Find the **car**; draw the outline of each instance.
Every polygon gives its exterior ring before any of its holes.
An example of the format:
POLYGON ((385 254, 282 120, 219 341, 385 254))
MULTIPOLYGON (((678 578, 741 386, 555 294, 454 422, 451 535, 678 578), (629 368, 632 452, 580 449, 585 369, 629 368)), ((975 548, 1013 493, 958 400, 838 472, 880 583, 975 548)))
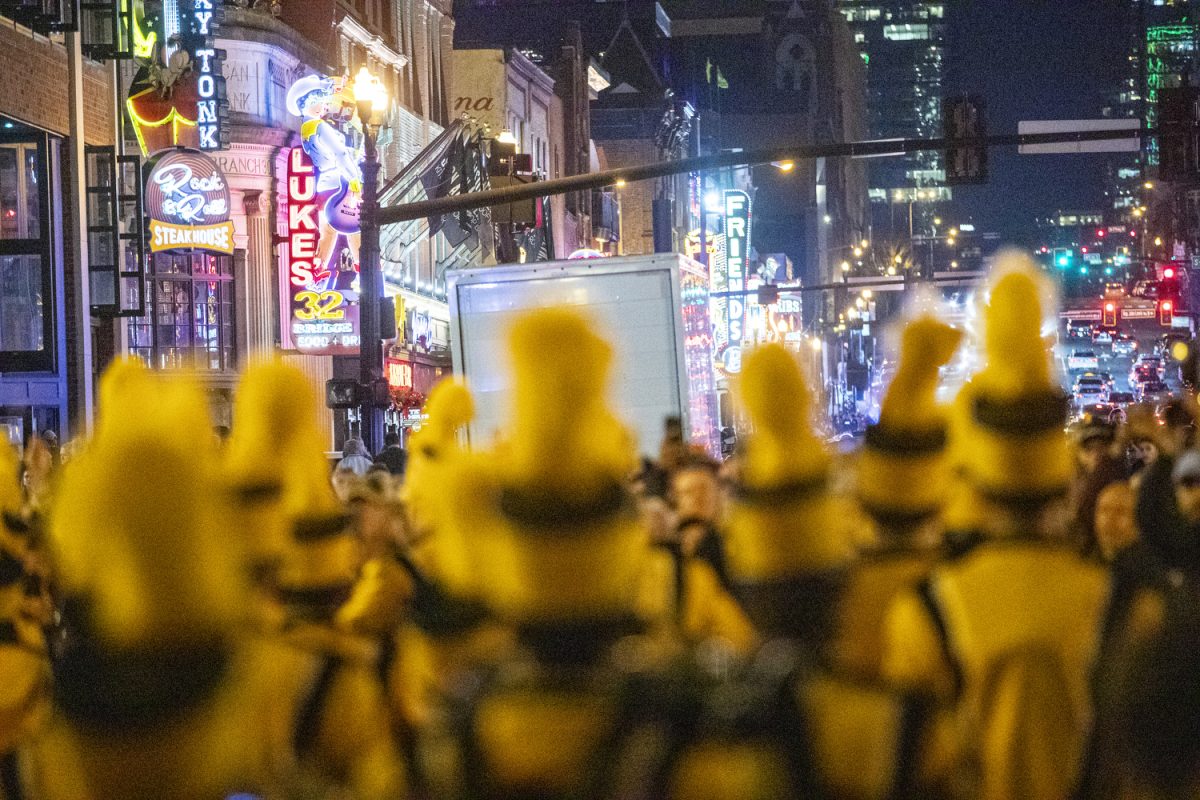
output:
POLYGON ((1113 332, 1102 329, 1095 332, 1092 337, 1093 344, 1112 344, 1113 340, 1113 332))
POLYGON ((1157 381, 1160 377, 1156 369, 1152 365, 1136 364, 1130 370, 1128 379, 1131 386, 1135 386, 1146 381, 1157 381))
POLYGON ((1161 381, 1147 381, 1139 386, 1138 393, 1139 402, 1160 405, 1169 402, 1171 398, 1171 394, 1168 386, 1161 381))
POLYGON ((1103 381, 1098 378, 1081 378, 1075 385, 1074 392, 1077 404, 1082 407, 1098 403, 1108 403, 1109 390, 1103 381))
POLYGON ((1113 339, 1112 346, 1112 352, 1114 356, 1128 357, 1136 354, 1138 346, 1137 342, 1130 336, 1126 334, 1119 334, 1113 339))
POLYGON ((1077 387, 1083 382, 1098 380, 1106 386, 1111 391, 1114 386, 1114 380, 1109 372, 1085 371, 1078 376, 1075 381, 1074 386, 1077 387))
POLYGON ((1093 332, 1093 327, 1092 323, 1081 321, 1069 321, 1067 325, 1067 332, 1068 338, 1077 339, 1086 339, 1090 340, 1093 332))
POLYGON ((1099 367, 1099 359, 1094 350, 1074 350, 1067 360, 1067 367, 1071 370, 1097 370, 1099 367))
POLYGON ((1152 369, 1161 377, 1165 372, 1165 366, 1161 358, 1154 355, 1144 353, 1140 355, 1135 363, 1135 368, 1144 366, 1152 369))
POLYGON ((1109 404, 1115 406, 1122 406, 1131 404, 1136 402, 1136 398, 1132 392, 1110 392, 1109 397, 1109 404))

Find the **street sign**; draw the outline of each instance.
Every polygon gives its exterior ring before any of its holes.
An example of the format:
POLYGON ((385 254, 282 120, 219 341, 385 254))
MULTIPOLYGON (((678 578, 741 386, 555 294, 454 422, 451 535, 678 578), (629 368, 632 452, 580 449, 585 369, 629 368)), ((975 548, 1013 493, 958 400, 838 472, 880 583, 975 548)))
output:
MULTIPOLYGON (((1141 119, 1095 119, 1093 120, 1045 120, 1021 121, 1018 125, 1018 134, 1022 135, 1084 131, 1135 130, 1141 127, 1141 119)), ((1021 154, 1064 154, 1114 152, 1141 152, 1141 138, 1131 137, 1119 139, 1020 145, 1017 151, 1021 154)))

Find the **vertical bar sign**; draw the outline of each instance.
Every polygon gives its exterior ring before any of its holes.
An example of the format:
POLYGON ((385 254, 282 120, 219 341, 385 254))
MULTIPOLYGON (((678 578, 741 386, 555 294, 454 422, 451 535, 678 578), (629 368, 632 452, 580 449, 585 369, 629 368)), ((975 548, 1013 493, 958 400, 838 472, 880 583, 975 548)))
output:
POLYGON ((194 41, 193 50, 198 69, 197 88, 197 124, 200 150, 221 150, 221 115, 224 78, 220 72, 224 51, 214 48, 214 28, 220 17, 212 0, 193 0, 191 30, 194 41))
POLYGON ((728 308, 728 340, 724 361, 725 372, 740 372, 741 346, 744 338, 746 303, 745 295, 741 294, 746 288, 746 271, 750 241, 750 198, 746 192, 739 190, 725 190, 724 196, 727 284, 729 295, 728 308))

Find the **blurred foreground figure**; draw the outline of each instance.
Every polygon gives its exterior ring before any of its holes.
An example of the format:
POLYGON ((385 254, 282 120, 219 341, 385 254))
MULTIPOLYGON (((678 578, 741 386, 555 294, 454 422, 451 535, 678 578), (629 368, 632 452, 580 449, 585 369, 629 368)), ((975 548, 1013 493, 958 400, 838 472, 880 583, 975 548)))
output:
POLYGON ((243 376, 225 467, 233 509, 234 531, 249 552, 244 565, 258 592, 245 614, 259 670, 264 713, 250 719, 253 731, 271 747, 271 765, 278 783, 289 792, 343 788, 359 798, 392 798, 403 792, 403 765, 393 733, 379 667, 382 643, 397 625, 408 582, 400 569, 385 559, 365 559, 351 527, 352 520, 334 494, 317 419, 317 399, 302 372, 273 360, 251 366, 243 376))
POLYGON ((919 796, 916 754, 926 733, 926 705, 914 697, 843 675, 828 664, 827 648, 849 556, 848 544, 835 534, 838 510, 827 489, 829 456, 809 425, 811 395, 794 357, 781 346, 769 345, 746 355, 738 392, 756 432, 748 440, 729 523, 729 573, 733 591, 765 641, 731 674, 711 673, 695 692, 691 714, 674 728, 679 740, 667 765, 663 791, 650 794, 680 799, 840 797, 878 798, 919 796))
POLYGON ((50 664, 43 626, 49 624, 30 602, 40 600, 42 583, 32 564, 31 523, 25 512, 23 496, 18 480, 19 460, 16 453, 7 442, 0 442, 0 798, 22 797, 26 792, 28 747, 45 722, 50 702, 50 664))
POLYGON ((677 650, 661 617, 663 602, 647 602, 645 578, 652 551, 624 482, 636 463, 631 436, 617 421, 604 400, 612 356, 609 348, 573 310, 536 311, 517 320, 510 337, 514 369, 514 414, 506 439, 494 460, 500 484, 494 527, 477 531, 476 544, 482 551, 480 589, 488 609, 515 630, 516 648, 494 668, 482 668, 447 712, 457 723, 458 757, 447 770, 460 784, 453 796, 473 798, 594 798, 625 795, 647 784, 646 750, 660 737, 654 716, 668 695, 663 679, 677 650))
POLYGON ((38 743, 31 796, 56 800, 223 797, 232 791, 268 789, 267 763, 246 714, 255 704, 249 676, 254 670, 240 633, 240 621, 247 598, 239 544, 230 537, 203 392, 188 380, 164 378, 122 365, 102 389, 102 417, 87 451, 66 465, 50 528, 65 597, 63 641, 54 661, 55 718, 38 743))
POLYGON ((1035 272, 1024 256, 1005 256, 986 307, 986 365, 963 389, 957 401, 955 434, 966 480, 977 499, 983 541, 954 561, 936 567, 917 591, 902 595, 889 613, 884 673, 901 684, 934 690, 958 703, 961 751, 947 784, 950 791, 961 797, 1053 799, 1066 796, 1074 784, 1090 719, 1088 676, 1099 641, 1108 588, 1106 572, 1080 558, 1064 541, 1051 540, 1043 529, 1045 513, 1064 497, 1073 471, 1064 432, 1068 401, 1051 377, 1048 348, 1041 335, 1042 301, 1035 272))
POLYGON ((945 411, 934 404, 939 368, 949 361, 960 341, 961 333, 926 316, 908 324, 903 334, 899 367, 882 404, 879 424, 868 428, 858 463, 857 486, 858 499, 877 527, 878 545, 858 555, 842 604, 835 657, 842 666, 867 678, 879 679, 882 660, 884 616, 897 592, 922 580, 941 553, 940 516, 950 475, 945 457, 947 426, 945 411))

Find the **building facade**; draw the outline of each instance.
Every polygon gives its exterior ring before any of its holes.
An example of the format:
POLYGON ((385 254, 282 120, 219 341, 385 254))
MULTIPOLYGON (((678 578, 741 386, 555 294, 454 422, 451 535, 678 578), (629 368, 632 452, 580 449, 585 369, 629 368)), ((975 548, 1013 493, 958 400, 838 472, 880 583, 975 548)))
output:
POLYGON ((84 42, 76 32, 62 32, 64 18, 25 13, 24 6, 0 5, 0 72, 7 86, 0 96, 0 433, 18 446, 40 432, 51 431, 64 440, 86 432, 90 423, 92 365, 88 239, 84 236, 87 199, 83 177, 88 146, 111 146, 116 132, 112 68, 84 55, 84 42))
MULTIPOLYGON (((838 7, 850 26, 866 70, 870 137, 875 138, 936 138, 942 135, 942 102, 945 61, 947 4, 940 0, 838 0, 838 7)), ((942 153, 935 151, 924 151, 899 157, 873 160, 869 169, 875 235, 897 239, 927 230, 943 204, 953 199, 951 189, 946 186, 942 153)))

